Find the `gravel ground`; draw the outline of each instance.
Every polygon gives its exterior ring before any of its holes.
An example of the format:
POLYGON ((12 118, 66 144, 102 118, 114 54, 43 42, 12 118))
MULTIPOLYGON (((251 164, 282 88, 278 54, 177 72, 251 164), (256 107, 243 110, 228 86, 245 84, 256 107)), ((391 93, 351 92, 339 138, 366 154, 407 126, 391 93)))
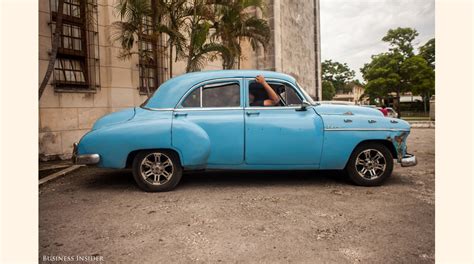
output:
POLYGON ((419 163, 416 167, 402 168, 397 164, 391 178, 382 187, 359 187, 351 185, 338 172, 224 172, 190 173, 184 175, 182 181, 175 191, 164 193, 147 193, 140 191, 134 182, 131 172, 127 170, 118 171, 93 168, 82 168, 64 177, 40 187, 39 204, 39 261, 48 256, 94 256, 103 258, 105 263, 290 263, 434 263, 435 227, 434 185, 435 129, 414 129, 408 140, 409 150, 418 156, 419 163))

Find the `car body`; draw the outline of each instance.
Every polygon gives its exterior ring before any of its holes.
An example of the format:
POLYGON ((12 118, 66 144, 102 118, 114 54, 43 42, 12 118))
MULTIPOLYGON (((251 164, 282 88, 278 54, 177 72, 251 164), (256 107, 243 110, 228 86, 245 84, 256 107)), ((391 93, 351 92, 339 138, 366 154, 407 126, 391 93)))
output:
MULTIPOLYGON (((416 166, 416 157, 406 153, 406 139, 410 131, 409 123, 399 119, 386 118, 376 109, 357 106, 317 104, 313 101, 291 76, 271 71, 236 70, 189 73, 171 79, 162 84, 152 96, 139 107, 130 108, 106 115, 98 120, 87 134, 74 147, 73 160, 78 164, 87 164, 120 169, 132 166, 135 179, 141 188, 148 191, 166 191, 175 187, 183 170, 219 169, 250 170, 349 170, 349 176, 362 163, 365 169, 375 168, 375 164, 359 154, 372 148, 372 156, 384 157, 384 174, 391 174, 393 158, 404 166, 416 166), (280 105, 269 107, 250 106, 249 93, 265 96, 254 79, 261 73, 280 97, 280 105), (354 166, 348 164, 354 159, 354 166)), ((379 185, 388 175, 381 175, 372 181, 362 179, 355 183, 362 185, 379 185)))

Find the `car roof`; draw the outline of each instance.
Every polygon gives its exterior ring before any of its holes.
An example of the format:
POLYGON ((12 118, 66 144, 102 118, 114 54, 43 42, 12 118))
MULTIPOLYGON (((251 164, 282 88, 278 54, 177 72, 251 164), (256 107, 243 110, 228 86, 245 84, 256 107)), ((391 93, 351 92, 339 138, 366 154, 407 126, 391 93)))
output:
POLYGON ((255 77, 258 75, 262 75, 266 78, 272 78, 284 80, 293 83, 297 81, 290 75, 272 71, 254 70, 219 70, 217 71, 203 71, 184 74, 173 78, 163 83, 144 105, 145 107, 152 108, 174 108, 179 101, 189 89, 195 85, 205 81, 229 78, 250 78, 255 77))

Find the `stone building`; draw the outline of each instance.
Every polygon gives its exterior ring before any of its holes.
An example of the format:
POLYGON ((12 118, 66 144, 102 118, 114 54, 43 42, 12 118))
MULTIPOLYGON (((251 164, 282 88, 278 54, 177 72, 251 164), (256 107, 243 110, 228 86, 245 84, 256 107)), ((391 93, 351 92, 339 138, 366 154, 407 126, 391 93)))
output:
POLYGON ((362 86, 355 84, 351 84, 352 86, 350 90, 346 92, 340 91, 336 93, 332 100, 335 101, 343 101, 352 102, 355 104, 367 104, 368 102, 367 98, 362 98, 362 94, 363 95, 365 90, 362 86))
MULTIPOLYGON (((157 63, 140 68, 137 56, 125 60, 119 59, 120 49, 118 44, 112 40, 114 33, 112 23, 119 20, 114 7, 116 0, 64 0, 63 32, 54 71, 39 104, 39 153, 42 160, 57 158, 65 159, 71 156, 72 144, 80 139, 92 126, 95 121, 105 114, 125 108, 140 105, 146 98, 145 82, 156 87, 170 77, 168 66, 169 57, 165 43, 156 43, 144 42, 142 47, 152 50, 157 63)), ((288 0, 267 0, 263 14, 256 14, 267 19, 271 29, 271 40, 266 50, 259 48, 254 52, 248 43, 242 43, 243 53, 240 65, 241 69, 259 69, 280 71, 294 76, 305 90, 318 101, 321 97, 320 69, 319 0, 292 1, 288 0)), ((43 79, 48 65, 56 19, 57 0, 39 0, 39 83, 43 79)), ((185 73, 185 61, 179 61, 173 64, 173 76, 185 73)), ((215 61, 205 66, 203 70, 222 69, 221 62, 215 61)))

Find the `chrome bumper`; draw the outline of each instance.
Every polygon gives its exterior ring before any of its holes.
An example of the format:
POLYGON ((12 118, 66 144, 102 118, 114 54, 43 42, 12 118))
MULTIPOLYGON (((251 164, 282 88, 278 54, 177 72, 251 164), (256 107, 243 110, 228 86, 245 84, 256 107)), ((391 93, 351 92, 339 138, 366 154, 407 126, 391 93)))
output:
POLYGON ((414 166, 417 165, 417 159, 415 155, 409 154, 407 153, 401 160, 401 166, 404 167, 414 166))
POLYGON ((72 160, 74 164, 93 165, 99 163, 100 159, 100 158, 99 154, 90 154, 78 155, 77 152, 77 143, 74 143, 73 145, 73 149, 72 160))

